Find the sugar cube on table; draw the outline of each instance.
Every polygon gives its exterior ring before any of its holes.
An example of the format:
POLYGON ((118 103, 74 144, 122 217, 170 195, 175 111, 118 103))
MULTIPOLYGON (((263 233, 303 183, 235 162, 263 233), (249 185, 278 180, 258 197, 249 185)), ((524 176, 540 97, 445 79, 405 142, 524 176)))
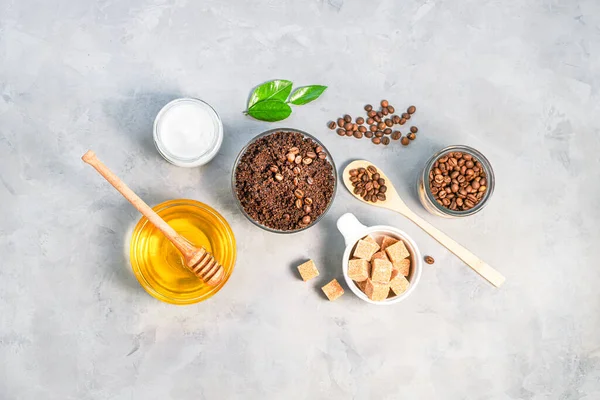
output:
POLYGON ((336 279, 331 280, 329 283, 322 287, 322 290, 330 301, 333 301, 340 297, 340 296, 344 294, 344 290, 343 289, 336 279))
POLYGON ((360 282, 366 280, 369 276, 370 269, 370 265, 369 261, 361 259, 353 259, 348 262, 348 275, 353 281, 360 282))
POLYGON ((309 260, 304 263, 298 266, 297 268, 301 276, 304 281, 307 281, 316 277, 319 275, 319 272, 313 260, 309 260))

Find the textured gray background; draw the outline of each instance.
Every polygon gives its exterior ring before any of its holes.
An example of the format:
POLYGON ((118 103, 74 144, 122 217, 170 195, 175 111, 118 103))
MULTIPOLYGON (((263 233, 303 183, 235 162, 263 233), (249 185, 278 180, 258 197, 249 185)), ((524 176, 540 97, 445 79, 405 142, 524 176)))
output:
POLYGON ((169 0, 93 1, 0 0, 0 399, 256 399, 600 399, 600 269, 598 265, 600 172, 600 5, 596 0, 430 1, 203 1, 169 0), (360 204, 341 188, 331 211, 317 227, 293 236, 278 236, 255 229, 236 209, 229 187, 232 162, 242 145, 259 132, 277 126, 291 126, 315 133, 331 150, 340 168, 355 157, 377 160, 413 209, 507 275, 505 287, 495 289, 401 216, 360 204), (231 280, 217 296, 204 303, 183 308, 161 303, 145 293, 132 275, 125 252, 128 233, 140 215, 79 159, 86 149, 92 149, 151 204, 174 198, 194 198, 212 205, 229 220, 238 239, 238 262, 231 280), (332 304, 319 293, 321 283, 341 276, 342 237, 335 230, 335 219, 350 210, 366 224, 388 223, 407 231, 437 263, 426 268, 419 288, 408 301, 393 307, 373 307, 348 293, 332 304), (427 214, 415 199, 414 182, 425 160, 436 150, 448 144, 469 144, 486 154, 497 172, 497 189, 487 210, 465 220, 444 220, 427 214), (151 142, 152 117, 168 100, 185 95, 199 97, 213 105, 224 119, 225 137, 222 151, 207 167, 192 169, 177 168, 160 159, 151 142), (357 114, 365 103, 387 98, 399 109, 415 103, 419 138, 410 148, 373 146, 365 141, 342 139, 324 127, 327 120, 346 112, 357 114), (289 78, 299 85, 325 83, 330 89, 316 103, 295 109, 292 117, 280 124, 263 123, 242 116, 250 87, 273 78, 289 78), (317 282, 303 283, 292 268, 296 262, 313 257, 322 271, 317 282))

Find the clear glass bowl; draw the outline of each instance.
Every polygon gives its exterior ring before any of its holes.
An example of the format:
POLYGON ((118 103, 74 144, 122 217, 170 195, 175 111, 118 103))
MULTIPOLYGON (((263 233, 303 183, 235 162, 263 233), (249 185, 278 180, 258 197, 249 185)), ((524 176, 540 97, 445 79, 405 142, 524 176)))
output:
POLYGON ((194 200, 180 199, 164 202, 152 208, 181 235, 196 246, 203 246, 214 255, 215 259, 220 262, 225 271, 225 279, 214 288, 206 285, 186 267, 182 255, 165 236, 144 217, 140 219, 133 232, 130 243, 130 260, 133 271, 140 284, 151 296, 168 303, 180 305, 196 303, 210 298, 222 288, 232 273, 236 258, 236 241, 229 224, 217 211, 205 204, 194 200))
POLYGON ((336 166, 330 153, 323 143, 313 136, 301 130, 290 128, 276 128, 264 132, 251 139, 242 149, 238 155, 234 163, 231 177, 233 196, 235 199, 236 203, 244 216, 255 225, 267 231, 282 234, 290 234, 303 231, 313 226, 319 222, 330 209, 334 201, 337 191, 337 184, 338 178, 336 166), (308 225, 299 229, 286 231, 274 229, 267 226, 263 225, 256 221, 247 214, 238 198, 236 188, 236 171, 241 158, 245 153, 250 145, 260 138, 267 136, 276 132, 288 132, 299 133, 308 138, 312 139, 319 146, 321 146, 328 156, 327 160, 331 163, 334 180, 333 194, 327 207, 322 214, 308 225))
POLYGON ((455 145, 444 148, 432 156, 427 162, 417 182, 417 188, 419 199, 426 210, 435 215, 448 218, 459 218, 469 216, 478 212, 486 206, 490 199, 493 193, 495 185, 495 179, 494 172, 489 161, 482 153, 471 147, 463 145, 455 145), (437 203, 430 189, 430 182, 429 175, 436 160, 452 152, 460 152, 469 154, 481 162, 486 175, 487 183, 487 189, 481 200, 472 208, 466 211, 458 210, 451 210, 437 203))

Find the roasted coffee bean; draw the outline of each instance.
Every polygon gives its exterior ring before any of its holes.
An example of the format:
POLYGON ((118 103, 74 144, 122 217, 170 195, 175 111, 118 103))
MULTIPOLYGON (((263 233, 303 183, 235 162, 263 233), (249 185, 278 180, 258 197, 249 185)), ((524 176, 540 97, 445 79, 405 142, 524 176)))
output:
POLYGON ((354 175, 355 176, 351 175, 349 179, 352 182, 356 182, 358 181, 358 177, 354 175))
POLYGON ((399 131, 393 131, 392 135, 391 133, 391 138, 394 140, 399 140, 401 137, 401 132, 399 131))
POLYGON ((383 137, 384 135, 383 131, 377 131, 376 133, 375 131, 375 136, 379 138, 383 137))
POLYGON ((356 169, 352 169, 349 171, 349 175, 352 176, 357 176, 358 174, 358 170, 356 169))
POLYGON ((332 130, 336 128, 336 122, 334 121, 330 121, 328 124, 329 129, 331 129, 332 130))
POLYGON ((345 133, 345 135, 349 137, 353 135, 353 131, 351 130, 346 130, 345 133))
POLYGON ((389 145, 390 143, 390 138, 386 136, 381 139, 381 143, 384 145, 389 145))
POLYGON ((400 116, 406 120, 410 119, 410 114, 406 113, 404 113, 400 116))
POLYGON ((365 188, 368 192, 369 191, 373 189, 373 183, 370 181, 366 183, 365 188))
POLYGON ((435 261, 433 257, 427 255, 427 256, 424 257, 424 261, 428 264, 434 264, 435 261))
POLYGON ((358 128, 359 132, 363 133, 363 134, 367 132, 367 128, 365 126, 361 126, 358 128))
POLYGON ((269 168, 270 171, 274 173, 275 173, 279 172, 279 168, 275 165, 271 165, 269 168))
POLYGON ((303 203, 301 199, 297 199, 296 198, 295 203, 296 208, 301 209, 302 209, 303 205, 303 203))
POLYGON ((342 128, 338 128, 336 131, 336 133, 340 136, 345 136, 345 130, 342 128))
POLYGON ((400 125, 404 125, 406 122, 406 118, 401 118, 399 123, 400 125))
POLYGON ((394 113, 395 110, 393 106, 389 105, 388 104, 387 110, 388 108, 388 112, 391 113, 389 114, 394 113))
POLYGON ((353 193, 357 195, 361 193, 362 189, 363 188, 358 187, 355 187, 354 191, 353 189, 353 193))
POLYGON ((302 157, 298 155, 298 156, 295 157, 294 161, 296 164, 300 164, 302 161, 302 157))
POLYGON ((318 151, 318 155, 317 153, 319 159, 323 160, 327 158, 327 154, 325 152, 321 151, 319 153, 318 151))
POLYGON ((374 119, 369 117, 366 121, 367 124, 370 125, 374 124, 375 120, 374 122, 374 119))
POLYGON ((407 112, 410 114, 414 114, 416 111, 416 107, 414 105, 410 105, 412 106, 408 107, 407 112))
POLYGON ((359 126, 357 125, 359 124, 353 124, 352 129, 353 131, 357 131, 359 126))
POLYGON ((299 154, 300 150, 296 147, 293 147, 289 149, 289 153, 291 153, 295 155, 299 154))
POLYGON ((385 194, 380 192, 376 195, 377 199, 381 201, 385 201, 386 200, 386 196, 385 194))
POLYGON ((380 106, 385 108, 389 106, 389 102, 386 100, 382 100, 380 104, 382 105, 380 106))
POLYGON ((383 129, 385 130, 383 131, 385 135, 390 135, 392 133, 392 129, 390 128, 385 128, 387 129, 383 129))
POLYGON ((352 121, 352 117, 351 116, 346 114, 344 117, 344 121, 347 123, 352 121))
POLYGON ((366 169, 362 167, 361 166, 358 170, 359 174, 364 174, 366 173, 366 169))
POLYGON ((366 170, 372 174, 374 174, 378 172, 376 167, 372 165, 368 165, 366 170))
POLYGON ((378 182, 380 185, 385 185, 385 179, 381 178, 380 179, 379 177, 378 182))
POLYGON ((299 199, 303 198, 304 196, 304 191, 301 190, 301 189, 297 189, 294 191, 294 195, 299 199))
POLYGON ((309 157, 306 157, 302 159, 302 162, 306 165, 310 165, 313 161, 313 159, 309 157))
POLYGON ((323 151, 323 147, 319 146, 318 145, 315 149, 315 152, 318 153, 322 152, 323 151))
POLYGON ((285 213, 283 215, 284 220, 288 221, 289 219, 290 221, 291 216, 289 215, 291 214, 285 213))
POLYGON ((410 142, 410 140, 406 137, 402 137, 401 142, 402 145, 407 146, 410 142))
POLYGON ((382 116, 384 116, 382 112, 380 111, 381 112, 377 112, 377 117, 382 118, 384 117, 382 116))
POLYGON ((416 133, 418 132, 418 128, 415 126, 411 126, 410 130, 412 133, 416 133))
POLYGON ((386 128, 386 126, 385 122, 380 122, 379 124, 378 122, 377 128, 380 130, 382 130, 386 128))
POLYGON ((306 180, 308 185, 312 185, 314 183, 314 179, 311 177, 307 177, 307 179, 306 180))
POLYGON ((312 207, 309 205, 304 205, 303 209, 306 214, 308 214, 312 211, 312 207))
POLYGON ((377 112, 373 110, 372 110, 370 111, 369 111, 367 115, 369 116, 367 117, 374 118, 377 114, 377 112))
POLYGON ((353 136, 358 139, 361 139, 363 137, 363 133, 359 131, 355 132, 354 132, 353 136))
POLYGON ((387 119, 384 121, 385 125, 389 127, 393 126, 393 122, 392 120, 388 118, 389 119, 387 119))
POLYGON ((275 179, 278 181, 282 181, 284 178, 282 174, 278 173, 276 174, 275 175, 275 179))
POLYGON ((314 152, 312 152, 310 151, 306 153, 306 156, 312 159, 315 159, 317 156, 318 155, 314 152))
POLYGON ((374 133, 370 131, 366 131, 364 135, 365 137, 370 139, 371 138, 374 136, 374 133))
POLYGON ((380 137, 375 137, 372 139, 372 143, 377 144, 375 145, 379 145, 381 142, 381 141, 380 137))
POLYGON ((411 132, 408 135, 407 133, 407 138, 410 140, 415 140, 416 138, 416 137, 415 133, 411 132))
POLYGON ((352 130, 353 126, 354 125, 350 122, 346 122, 344 126, 345 131, 352 130))
POLYGON ((309 215, 305 215, 302 219, 302 223, 306 225, 310 223, 311 221, 311 217, 309 215))
POLYGON ((288 162, 294 162, 295 160, 295 155, 291 153, 287 153, 287 158, 288 162))
POLYGON ((382 115, 385 116, 389 114, 389 113, 387 108, 383 108, 381 111, 382 115))
POLYGON ((370 111, 373 109, 372 105, 368 104, 364 106, 365 111, 369 112, 370 111))
POLYGON ((356 123, 359 124, 364 124, 365 121, 363 117, 359 117, 357 118, 356 119, 356 123))
POLYGON ((293 168, 292 171, 295 175, 296 175, 300 174, 301 170, 300 167, 297 166, 293 168))
POLYGON ((378 129, 377 125, 375 124, 370 126, 370 131, 372 132, 376 132, 378 129))
POLYGON ((345 122, 343 118, 338 118, 337 120, 337 124, 340 128, 344 126, 345 122))
POLYGON ((380 185, 379 192, 382 193, 386 193, 387 189, 387 186, 383 185, 380 185))
POLYGON ((395 124, 399 124, 401 119, 398 115, 394 115, 392 118, 393 123, 395 124))
POLYGON ((304 203, 310 205, 314 204, 313 203, 313 202, 312 198, 308 197, 304 199, 304 203))
POLYGON ((379 184, 376 180, 373 180, 372 183, 373 183, 373 187, 376 189, 379 189, 380 185, 379 184))
POLYGON ((377 172, 372 172, 372 174, 371 178, 374 180, 378 180, 380 178, 380 174, 377 172))
POLYGON ((377 123, 381 122, 382 119, 383 118, 378 115, 377 114, 374 118, 373 116, 374 121, 377 123))

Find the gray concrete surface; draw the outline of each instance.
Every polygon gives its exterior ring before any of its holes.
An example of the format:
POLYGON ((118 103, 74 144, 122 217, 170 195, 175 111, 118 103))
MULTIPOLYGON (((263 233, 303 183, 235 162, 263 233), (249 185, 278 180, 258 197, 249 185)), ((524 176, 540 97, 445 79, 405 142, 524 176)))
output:
POLYGON ((600 5, 596 0, 492 1, 203 1, 171 0, 79 1, 0 0, 0 399, 600 399, 599 197, 600 193, 600 5), (342 188, 329 215, 317 227, 295 236, 278 236, 258 230, 237 211, 230 190, 231 165, 239 149, 255 134, 278 125, 296 127, 318 135, 330 149, 340 168, 352 158, 376 159, 416 211, 507 275, 506 285, 497 291, 400 215, 359 204, 342 188), (124 250, 128 233, 140 215, 78 158, 90 147, 151 204, 174 198, 194 198, 214 206, 230 221, 239 242, 239 260, 231 280, 217 296, 204 303, 180 308, 162 303, 147 295, 132 275, 124 250), (368 225, 385 222, 405 230, 438 262, 426 268, 419 289, 407 302, 390 308, 369 306, 349 293, 331 304, 319 293, 320 284, 341 276, 342 237, 335 230, 335 219, 349 210, 368 225), (416 200, 413 184, 425 160, 440 147, 458 143, 474 146, 488 156, 496 171, 498 187, 485 212, 464 220, 444 220, 427 214, 416 200), (194 169, 176 168, 160 158, 151 141, 152 118, 164 103, 179 96, 196 96, 214 105, 224 120, 226 141, 211 165, 194 169), (386 98, 399 108, 416 104, 419 139, 408 148, 372 146, 366 142, 340 138, 325 128, 326 121, 343 113, 358 114, 364 104, 386 98), (251 86, 275 78, 287 78, 299 85, 325 83, 330 89, 315 103, 297 108, 289 119, 279 124, 262 123, 241 115, 251 86), (314 258, 322 272, 317 282, 302 283, 292 266, 304 258, 314 258))

